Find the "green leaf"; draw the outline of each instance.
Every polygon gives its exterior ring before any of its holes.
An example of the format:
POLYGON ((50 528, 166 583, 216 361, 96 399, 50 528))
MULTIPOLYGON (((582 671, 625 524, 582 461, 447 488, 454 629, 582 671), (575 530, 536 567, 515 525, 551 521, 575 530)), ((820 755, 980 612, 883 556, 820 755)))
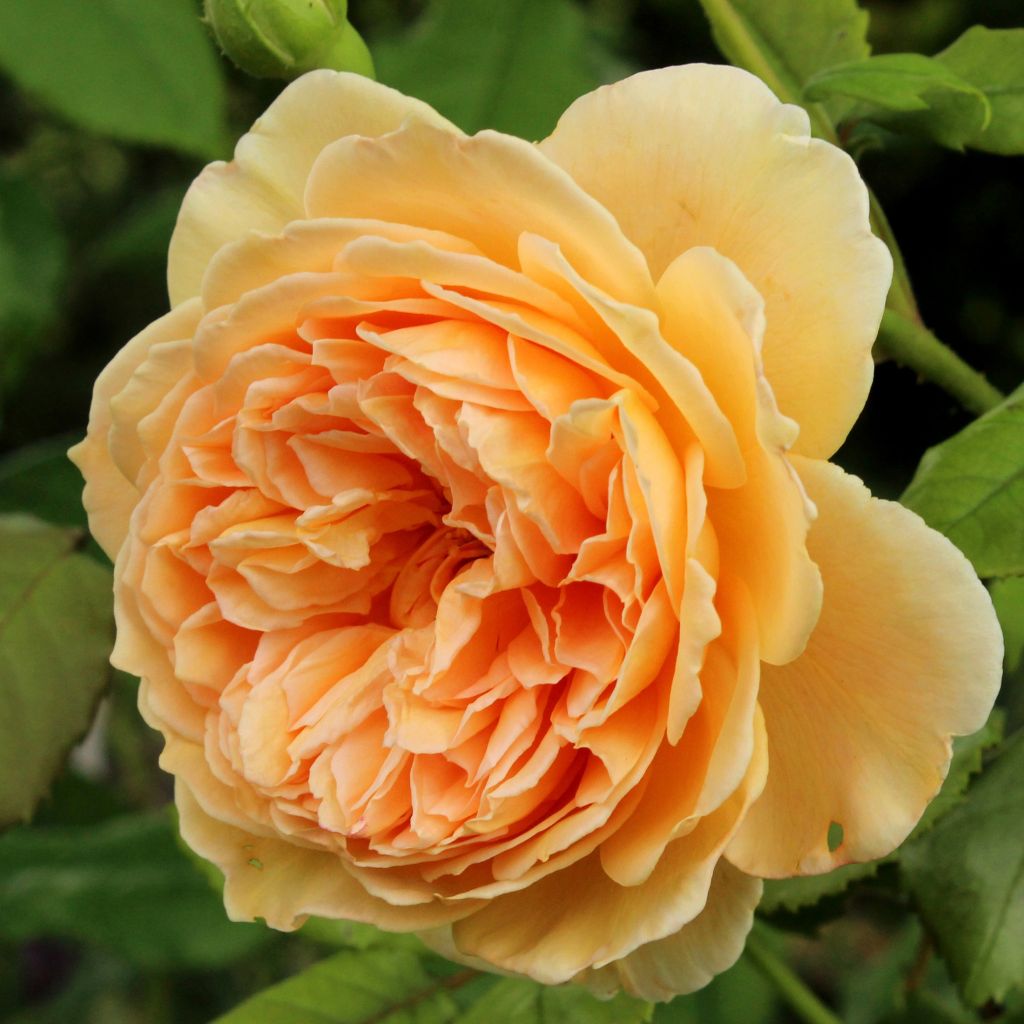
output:
POLYGON ((391 948, 400 947, 409 951, 422 954, 427 949, 413 933, 387 933, 369 924, 344 920, 323 918, 312 916, 302 925, 301 933, 305 938, 325 946, 343 949, 367 949, 372 947, 385 945, 391 948))
POLYGON ((771 1024, 779 1020, 779 1000, 777 989, 746 956, 742 956, 731 968, 713 978, 709 984, 699 991, 656 1006, 652 1019, 653 1024, 746 1024, 771 1024))
POLYGON ((780 911, 795 912, 814 905, 825 898, 836 896, 844 892, 855 882, 875 875, 882 861, 848 864, 821 875, 766 880, 762 900, 758 908, 761 913, 771 915, 780 911))
POLYGON ((1024 666, 1024 576, 995 580, 991 587, 990 594, 1004 635, 1005 647, 1005 667, 1008 675, 1014 674, 1024 666))
POLYGON ((468 133, 488 127, 530 139, 542 138, 552 130, 560 113, 575 99, 598 84, 585 17, 573 0, 508 0, 497 5, 489 0, 433 0, 423 18, 404 38, 378 42, 372 47, 379 80, 428 102, 468 133))
POLYGON ((1010 988, 1024 984, 1024 817, 1024 735, 1019 733, 973 787, 968 797, 918 840, 908 845, 901 856, 901 870, 923 920, 967 1003, 979 1006, 990 999, 1001 1000, 1010 988))
POLYGON ((818 73, 807 82, 803 93, 807 100, 824 101, 838 96, 861 101, 851 117, 870 119, 898 131, 926 136, 954 149, 960 149, 987 126, 991 113, 989 103, 984 94, 937 60, 915 53, 881 55, 833 66, 818 73))
POLYGON ((66 436, 38 442, 0 458, 0 513, 22 512, 29 513, 54 524, 82 527, 86 526, 86 517, 81 501, 83 477, 67 457, 67 449, 79 438, 66 436))
POLYGON ((893 111, 911 111, 928 109, 929 104, 925 96, 931 90, 953 89, 973 94, 978 93, 942 65, 921 54, 907 53, 872 56, 860 61, 846 62, 823 70, 809 80, 804 89, 804 97, 812 101, 821 101, 836 95, 847 96, 893 111))
POLYGON ((978 25, 969 29, 936 58, 962 78, 982 91, 988 99, 992 110, 991 120, 987 127, 970 138, 967 143, 974 148, 1003 155, 1024 154, 1024 28, 994 30, 978 25))
POLYGON ((3 691, 0 701, 0 825, 27 819, 57 773, 68 750, 87 730, 98 700, 109 679, 108 659, 113 630, 110 572, 78 551, 83 539, 81 532, 54 527, 26 517, 0 517, 0 679, 3 691))
MULTIPOLYGON (((867 30, 868 16, 853 0, 774 0, 770 4, 760 0, 701 0, 717 45, 731 62, 756 74, 784 101, 800 104, 806 82, 820 71, 842 62, 861 60, 868 56, 867 30)), ((829 123, 816 116, 811 110, 817 133, 827 136, 832 134, 829 123)), ((830 105, 829 112, 833 119, 846 107, 846 103, 830 105)))
MULTIPOLYGON (((766 880, 759 912, 768 915, 780 913, 793 914, 815 905, 824 899, 840 896, 854 883, 875 876, 882 864, 896 862, 901 854, 898 850, 884 858, 868 862, 848 864, 821 875, 766 880)), ((1004 715, 996 708, 983 728, 972 734, 954 738, 952 761, 940 791, 928 806, 907 842, 924 833, 963 799, 972 776, 982 769, 982 753, 1002 739, 1004 715)))
MULTIPOLYGON (((38 349, 39 338, 56 320, 66 268, 66 244, 61 228, 31 182, 5 171, 0 173, 0 395, 11 390, 38 349)), ((3 9, 0 4, 0 22, 3 9)))
POLYGON ((421 957, 409 950, 385 947, 346 951, 330 957, 286 981, 265 990, 218 1019, 215 1024, 385 1024, 450 1024, 458 1016, 459 1008, 451 993, 460 984, 476 977, 476 972, 466 971, 444 977, 437 977, 428 972, 421 957))
POLYGON ((524 979, 508 978, 498 982, 464 1014, 457 1018, 456 1024, 546 1024, 644 1024, 652 1019, 653 1007, 649 1004, 620 993, 611 1000, 598 1000, 586 990, 576 985, 548 987, 524 979))
POLYGON ((901 501, 924 518, 927 523, 944 534, 966 554, 981 577, 1024 574, 1024 388, 1019 388, 1004 402, 953 437, 926 452, 901 501))
POLYGON ((911 842, 924 834, 957 805, 961 803, 973 776, 982 770, 984 752, 997 745, 1003 738, 1005 715, 1001 709, 994 708, 983 728, 970 735, 955 737, 953 743, 953 756, 946 778, 938 795, 931 801, 907 842, 911 842))
POLYGON ((377 934, 384 943, 349 949, 328 958, 300 974, 253 997, 219 1019, 215 1024, 496 1024, 577 1024, 643 1024, 651 1020, 652 1006, 622 994, 603 1002, 576 985, 546 987, 525 979, 500 979, 453 967, 421 948, 412 949, 398 937, 377 934))
POLYGON ((839 1019, 845 1024, 877 1024, 902 1003, 907 980, 920 953, 922 928, 916 919, 909 915, 898 927, 889 932, 885 940, 865 943, 855 956, 845 963, 836 980, 838 991, 836 999, 839 1019))
POLYGON ((168 146, 205 157, 218 154, 223 147, 225 97, 219 62, 199 20, 193 0, 4 0, 0 5, 0 67, 23 89, 51 109, 88 130, 130 141, 168 146))
POLYGON ((0 838, 0 937, 16 941, 46 936, 70 938, 116 951, 134 963, 149 968, 184 966, 204 967, 225 965, 272 940, 274 935, 261 925, 232 923, 226 918, 220 898, 179 848, 171 815, 160 813, 123 817, 81 827, 38 827, 15 829, 0 838))

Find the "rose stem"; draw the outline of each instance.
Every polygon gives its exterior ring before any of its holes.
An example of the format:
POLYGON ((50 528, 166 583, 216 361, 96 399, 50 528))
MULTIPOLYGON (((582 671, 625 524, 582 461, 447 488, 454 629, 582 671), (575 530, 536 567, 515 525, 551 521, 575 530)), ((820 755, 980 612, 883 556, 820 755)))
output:
POLYGON ((931 381, 953 396, 968 410, 979 415, 998 405, 1005 396, 926 328, 920 316, 902 255, 887 219, 873 192, 870 196, 872 229, 885 242, 893 256, 894 274, 876 345, 877 352, 913 369, 922 377, 931 381))
POLYGON ((745 951, 747 956, 775 987, 786 1002, 806 1024, 842 1024, 839 1018, 829 1010, 783 960, 779 958, 763 938, 763 926, 755 922, 754 928, 748 937, 745 951))
POLYGON ((923 377, 932 381, 958 400, 967 410, 978 415, 987 412, 1004 400, 1003 394, 941 342, 919 321, 912 321, 889 307, 884 311, 877 346, 898 362, 915 370, 923 377))

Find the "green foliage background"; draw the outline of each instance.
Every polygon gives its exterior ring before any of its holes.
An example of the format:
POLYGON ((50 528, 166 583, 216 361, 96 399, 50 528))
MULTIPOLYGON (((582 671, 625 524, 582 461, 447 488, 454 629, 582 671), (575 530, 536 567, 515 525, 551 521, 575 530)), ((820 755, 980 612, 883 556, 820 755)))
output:
MULTIPOLYGON (((900 497, 959 544, 991 587, 1007 638, 1007 679, 998 713, 980 735, 961 741, 946 790, 899 854, 819 879, 769 884, 751 952, 705 991, 655 1009, 624 997, 601 1005, 580 992, 476 975, 369 928, 314 921, 292 937, 225 921, 214 880, 178 845, 167 778, 156 769, 157 741, 134 711, 135 683, 105 667, 111 636, 108 565, 83 532, 79 479, 63 452, 84 430, 92 382, 113 352, 165 309, 165 251, 181 196, 205 160, 223 156, 282 86, 238 73, 218 55, 190 0, 0 0, 0 825, 13 825, 0 836, 0 1023, 111 1024, 435 1022, 765 1024, 803 1018, 770 966, 787 962, 847 1024, 1024 1020, 1024 651, 1024 391, 975 420, 994 400, 963 403, 893 360, 880 363, 868 409, 837 458, 881 496, 900 497), (85 732, 100 700, 98 724, 61 769, 65 753, 85 732)), ((576 95, 641 68, 730 57, 806 102, 857 158, 901 245, 921 314, 933 332, 1006 394, 1024 378, 1024 166, 1024 13, 1018 0, 880 0, 857 6, 844 0, 352 0, 349 16, 371 46, 380 79, 432 103, 468 131, 489 127, 539 139, 576 95), (996 38, 976 28, 937 60, 928 61, 977 23, 1016 32, 996 38)))

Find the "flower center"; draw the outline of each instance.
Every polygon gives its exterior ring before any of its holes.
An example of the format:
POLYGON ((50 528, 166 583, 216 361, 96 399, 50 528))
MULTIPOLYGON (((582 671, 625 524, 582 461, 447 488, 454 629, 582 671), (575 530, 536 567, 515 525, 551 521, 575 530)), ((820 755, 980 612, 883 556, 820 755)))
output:
POLYGON ((663 737, 667 700, 662 667, 672 662, 678 627, 654 542, 645 488, 632 448, 647 399, 622 376, 613 381, 592 352, 585 368, 563 354, 577 330, 543 314, 544 331, 529 327, 530 310, 470 298, 471 310, 425 294, 363 301, 332 296, 307 303, 290 328, 254 345, 235 325, 246 311, 213 312, 199 328, 197 348, 221 350, 227 362, 180 403, 171 445, 142 509, 152 536, 150 583, 140 585, 154 632, 163 628, 175 650, 175 672, 207 713, 206 754, 249 813, 306 842, 342 849, 359 865, 432 862, 432 884, 459 886, 478 869, 521 875, 581 830, 596 835, 639 796, 636 785, 663 737), (207 651, 214 630, 224 651, 223 668, 188 659, 190 637, 201 629, 207 651), (244 342, 231 352, 232 331, 244 342))

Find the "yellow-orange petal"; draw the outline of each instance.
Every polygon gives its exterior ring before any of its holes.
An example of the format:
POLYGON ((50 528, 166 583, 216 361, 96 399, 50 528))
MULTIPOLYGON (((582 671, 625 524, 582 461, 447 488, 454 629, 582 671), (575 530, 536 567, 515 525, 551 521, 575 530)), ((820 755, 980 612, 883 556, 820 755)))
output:
POLYGON ((700 819, 719 807, 743 782, 759 744, 764 745, 763 726, 755 709, 760 666, 757 656, 756 628, 748 596, 741 584, 726 582, 718 597, 726 629, 704 652, 699 675, 702 698, 681 736, 662 744, 646 775, 644 794, 627 822, 602 844, 600 853, 603 870, 619 884, 638 885, 651 876, 663 854, 675 838, 692 830, 700 819))
POLYGON ((487 130, 469 138, 419 122, 412 122, 378 139, 344 138, 325 148, 310 172, 305 199, 308 217, 372 217, 449 233, 472 242, 483 254, 508 267, 518 268, 518 241, 522 232, 537 231, 561 247, 569 261, 590 281, 621 301, 650 306, 654 286, 642 255, 623 234, 613 217, 568 175, 520 139, 487 130))
POLYGON ((643 884, 622 887, 605 875, 596 852, 564 870, 551 874, 521 891, 496 898, 483 908, 453 925, 453 938, 460 953, 481 958, 503 970, 524 974, 549 985, 569 980, 588 968, 605 966, 642 946, 673 934, 697 917, 706 905, 713 872, 723 849, 749 805, 761 790, 767 769, 763 731, 744 782, 730 798, 689 833, 671 842, 654 870, 643 884))
POLYGON ((760 629, 761 657, 774 664, 789 662, 801 652, 816 622, 821 600, 821 579, 805 548, 812 510, 782 451, 794 441, 794 424, 779 413, 772 390, 764 375, 761 358, 764 323, 763 301, 733 262, 711 248, 696 247, 673 260, 657 284, 665 338, 688 354, 736 431, 747 475, 740 485, 721 490, 714 479, 707 480, 710 517, 716 527, 723 566, 745 581, 751 592, 760 629))
MULTIPOLYGON (((337 854, 296 844, 276 837, 268 828, 266 835, 247 831, 212 816, 201 805, 196 793, 178 777, 174 791, 182 836, 194 851, 217 866, 225 876, 224 899, 228 916, 235 921, 250 921, 260 918, 277 930, 290 931, 300 926, 310 915, 369 923, 395 932, 435 927, 471 912, 472 904, 447 905, 438 901, 417 906, 394 906, 368 893, 337 854)), ((204 781, 201 791, 204 797, 211 786, 221 785, 211 778, 204 781)))
POLYGON ((451 132, 459 131, 429 106, 361 76, 322 69, 308 73, 287 87, 240 141, 230 164, 218 161, 207 166, 187 192, 170 245, 168 268, 168 285, 172 306, 198 295, 205 270, 213 255, 223 246, 253 231, 278 233, 291 221, 303 218, 303 195, 309 171, 320 152, 331 142, 350 135, 374 137, 394 130, 407 120, 425 121, 451 132))
POLYGON ((808 118, 802 108, 781 104, 760 80, 737 68, 694 64, 643 73, 583 96, 570 107, 540 149, 613 213, 626 235, 642 249, 656 278, 677 255, 694 246, 708 245, 734 260, 766 300, 765 366, 782 411, 801 425, 796 451, 824 458, 837 449, 864 404, 872 377, 871 351, 891 276, 891 259, 885 246, 869 232, 867 192, 852 160, 838 148, 810 137, 808 118))
POLYGON ((69 456, 81 471, 86 481, 82 500, 89 517, 90 531, 110 558, 114 560, 127 534, 128 520, 140 497, 136 487, 118 468, 113 459, 109 444, 113 419, 111 403, 128 385, 135 373, 155 346, 190 337, 199 320, 201 309, 199 302, 189 302, 166 314, 138 334, 119 351, 99 376, 94 386, 87 436, 70 450, 69 456))
MULTIPOLYGON (((283 277, 300 272, 326 272, 336 268, 335 263, 342 250, 356 240, 366 238, 389 241, 397 245, 415 243, 441 252, 475 254, 476 250, 469 242, 446 234, 373 219, 306 219, 292 221, 277 235, 252 232, 226 244, 211 258, 202 282, 202 296, 206 309, 212 309, 237 301, 247 292, 271 284, 283 277)), ((340 290, 337 298, 344 303, 340 290)))
POLYGON ((766 878, 819 873, 851 861, 867 860, 887 854, 906 837, 941 784, 948 767, 952 736, 978 730, 991 710, 1000 679, 1002 642, 989 597, 961 552, 900 504, 872 498, 862 483, 830 463, 797 458, 795 464, 820 514, 809 535, 809 550, 823 572, 824 602, 821 617, 802 657, 785 666, 764 666, 760 698, 768 732, 770 773, 765 790, 728 849, 729 859, 743 870, 766 878), (843 843, 830 852, 828 834, 833 821, 843 828, 843 843))
MULTIPOLYGON (((110 399, 109 408, 112 421, 107 442, 113 461, 122 474, 140 488, 145 488, 139 477, 147 458, 146 448, 140 436, 139 427, 142 421, 155 411, 173 388, 190 373, 192 366, 192 338, 186 338, 154 344, 122 390, 110 399)), ((166 442, 166 436, 158 438, 153 454, 158 458, 162 452, 160 441, 166 442)))
POLYGON ((697 917, 673 934, 642 946, 624 958, 600 969, 587 971, 574 979, 602 997, 611 997, 620 987, 640 998, 653 1001, 666 1001, 702 988, 715 976, 731 967, 741 954, 754 919, 754 912, 762 893, 762 880, 743 874, 722 858, 716 866, 705 907, 697 917))

